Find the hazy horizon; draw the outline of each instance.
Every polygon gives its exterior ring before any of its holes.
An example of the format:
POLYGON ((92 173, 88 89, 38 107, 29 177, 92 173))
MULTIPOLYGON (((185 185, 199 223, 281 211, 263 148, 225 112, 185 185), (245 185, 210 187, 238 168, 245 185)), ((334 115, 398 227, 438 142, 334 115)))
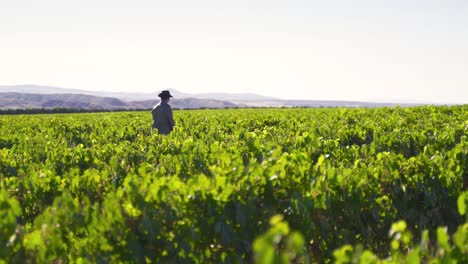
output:
MULTIPOLYGON (((342 100, 328 99, 306 99, 308 98, 290 99, 284 98, 271 96, 254 92, 240 92, 230 91, 222 92, 224 91, 204 92, 193 92, 177 89, 170 87, 158 90, 152 91, 133 91, 127 90, 119 91, 115 90, 90 89, 75 87, 64 87, 48 85, 34 84, 10 84, 6 85, 0 84, 0 88, 5 87, 16 87, 14 86, 22 87, 35 86, 43 88, 56 88, 68 90, 77 90, 91 92, 113 93, 132 94, 148 94, 148 100, 157 99, 157 94, 162 90, 174 90, 185 95, 199 95, 220 94, 225 95, 234 94, 232 95, 239 94, 246 95, 250 94, 259 96, 263 96, 270 99, 275 100, 307 101, 348 101, 353 102, 384 103, 421 104, 467 104, 462 102, 436 102, 432 101, 410 100, 395 100, 391 101, 387 100, 366 100, 356 100, 346 99, 342 100)), ((236 98, 232 98, 231 101, 236 101, 236 98)), ((227 97, 224 101, 229 101, 227 97)), ((44 92, 39 92, 37 93, 41 94, 44 92)), ((177 96, 174 98, 178 98, 177 96)))
POLYGON ((439 1, 407 0, 383 1, 357 0, 308 1, 302 0, 280 1, 160 1, 138 0, 131 1, 87 0, 76 2, 53 0, 34 1, 18 0, 0 4, 0 85, 32 84, 76 89, 123 92, 153 92, 167 88, 172 88, 185 93, 253 93, 285 99, 401 102, 468 103, 468 1, 455 0, 439 1))

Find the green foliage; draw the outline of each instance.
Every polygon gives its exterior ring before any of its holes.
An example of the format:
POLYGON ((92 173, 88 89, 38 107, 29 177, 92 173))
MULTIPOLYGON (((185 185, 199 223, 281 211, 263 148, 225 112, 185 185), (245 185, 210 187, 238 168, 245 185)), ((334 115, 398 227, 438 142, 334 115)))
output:
POLYGON ((175 111, 177 127, 168 137, 150 133, 151 115, 147 112, 93 113, 53 115, 0 115, 0 262, 49 263, 112 263, 117 262, 140 263, 197 263, 306 262, 348 262, 376 263, 387 260, 412 262, 465 260, 467 240, 468 134, 468 106, 429 106, 409 108, 348 109, 256 109, 175 111))
POLYGON ((288 223, 284 222, 282 215, 275 215, 270 220, 270 229, 264 234, 256 238, 253 244, 254 256, 255 263, 289 263, 292 261, 299 261, 302 263, 309 262, 305 254, 304 239, 301 234, 290 230, 288 223))
POLYGON ((380 259, 369 250, 364 250, 361 245, 354 247, 346 245, 333 252, 335 263, 412 263, 416 264, 421 263, 468 263, 468 223, 460 225, 451 238, 447 232, 447 228, 442 227, 438 227, 435 231, 436 236, 435 241, 430 241, 428 229, 423 231, 419 243, 414 242, 413 236, 407 229, 407 225, 405 221, 400 221, 393 224, 390 230, 389 235, 391 239, 390 246, 390 254, 387 258, 380 259))
POLYGON ((1 189, 0 192, 0 246, 0 258, 7 258, 11 257, 13 253, 18 247, 18 236, 16 228, 16 216, 20 215, 21 209, 19 203, 13 198, 9 198, 8 194, 5 190, 1 189))

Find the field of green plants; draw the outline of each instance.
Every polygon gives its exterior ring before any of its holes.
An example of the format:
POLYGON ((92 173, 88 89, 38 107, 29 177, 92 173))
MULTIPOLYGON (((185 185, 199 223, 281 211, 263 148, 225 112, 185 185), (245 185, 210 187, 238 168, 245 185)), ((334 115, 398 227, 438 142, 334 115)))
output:
POLYGON ((175 111, 176 128, 169 136, 150 133, 151 114, 147 112, 0 116, 0 263, 328 263, 468 263, 468 105, 462 106, 432 106, 404 108, 348 109, 271 109, 185 110, 175 111))

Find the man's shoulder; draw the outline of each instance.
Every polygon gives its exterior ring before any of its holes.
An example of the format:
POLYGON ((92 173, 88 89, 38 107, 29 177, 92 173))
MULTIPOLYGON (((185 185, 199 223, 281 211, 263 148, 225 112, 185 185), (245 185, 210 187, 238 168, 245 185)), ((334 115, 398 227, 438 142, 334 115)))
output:
POLYGON ((162 107, 166 109, 171 109, 171 106, 169 104, 165 103, 160 105, 162 106, 160 107, 162 107))
POLYGON ((160 102, 159 104, 157 104, 152 108, 152 112, 153 111, 161 107, 161 106, 160 102))

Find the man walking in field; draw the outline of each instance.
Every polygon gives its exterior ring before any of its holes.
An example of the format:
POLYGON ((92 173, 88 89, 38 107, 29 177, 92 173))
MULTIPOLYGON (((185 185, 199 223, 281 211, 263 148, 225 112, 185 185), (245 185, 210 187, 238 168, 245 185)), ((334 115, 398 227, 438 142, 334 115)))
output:
POLYGON ((160 134, 166 135, 170 133, 175 125, 175 121, 173 119, 173 113, 171 108, 169 104, 170 98, 173 97, 167 89, 157 95, 161 98, 161 102, 155 106, 152 110, 152 117, 153 119, 152 130, 157 129, 160 134))

